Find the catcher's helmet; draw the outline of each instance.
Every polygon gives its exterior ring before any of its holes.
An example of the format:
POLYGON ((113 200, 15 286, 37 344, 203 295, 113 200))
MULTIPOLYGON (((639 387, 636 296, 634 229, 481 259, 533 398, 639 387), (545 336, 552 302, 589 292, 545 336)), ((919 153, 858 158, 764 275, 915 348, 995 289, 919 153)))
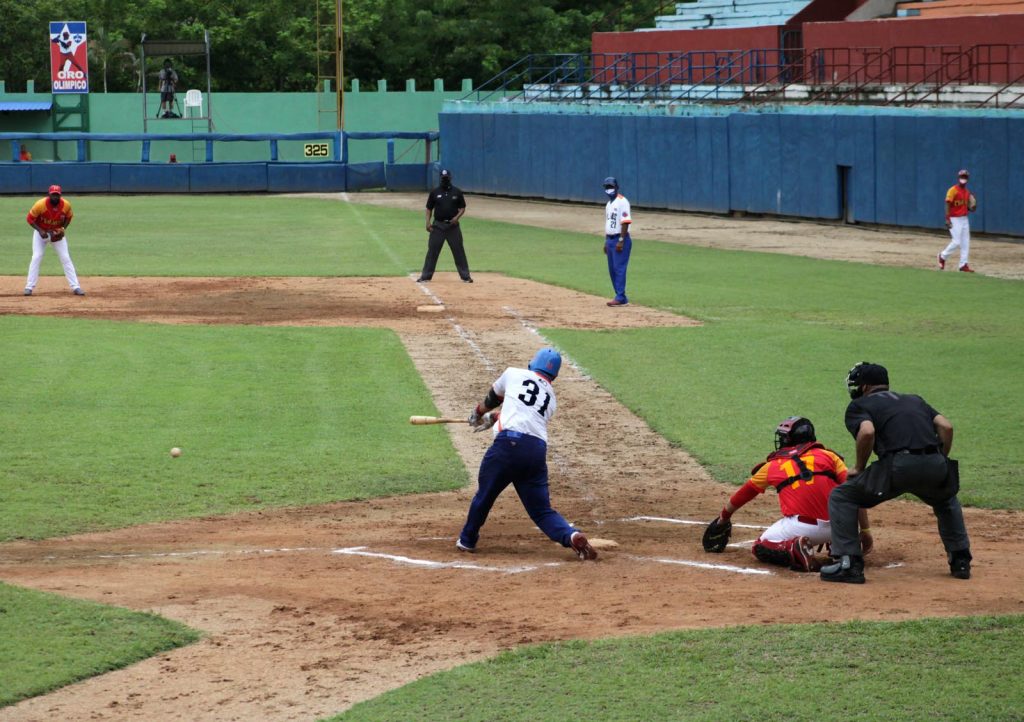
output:
POLYGON ((804 443, 816 441, 815 429, 810 420, 804 417, 796 416, 791 416, 780 423, 775 430, 775 446, 776 450, 804 443))
POLYGON ((552 380, 556 378, 559 372, 562 360, 560 354, 555 350, 551 348, 543 348, 537 352, 529 364, 528 369, 532 371, 542 373, 552 380))
POLYGON ((850 369, 846 379, 846 383, 851 399, 860 398, 863 394, 863 385, 889 385, 888 371, 884 366, 867 362, 860 362, 850 369))
POLYGON ((607 189, 608 188, 614 188, 618 191, 619 185, 615 177, 606 177, 603 182, 603 187, 607 189))

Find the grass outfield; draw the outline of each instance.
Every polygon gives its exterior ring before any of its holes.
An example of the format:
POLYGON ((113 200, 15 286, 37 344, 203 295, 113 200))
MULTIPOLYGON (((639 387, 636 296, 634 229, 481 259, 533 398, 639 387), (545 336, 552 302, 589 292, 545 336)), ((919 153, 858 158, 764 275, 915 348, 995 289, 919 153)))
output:
POLYGON ((72 682, 119 668, 161 652, 193 642, 199 638, 199 634, 180 624, 149 614, 127 611, 89 602, 65 599, 55 595, 15 588, 0 582, 0 707, 58 688, 72 682))
POLYGON ((0 316, 0 388, 4 459, 0 475, 0 539, 49 537, 96 529, 122 527, 145 522, 277 506, 299 506, 341 500, 458 488, 469 480, 444 430, 409 427, 399 409, 434 409, 432 399, 394 332, 380 329, 308 328, 158 325, 0 316), (184 450, 177 460, 168 455, 174 445, 184 450))
MULTIPOLYGON (((1024 508, 1016 489, 1024 479, 1024 453, 1017 410, 1024 406, 1016 359, 1024 355, 1024 285, 1018 282, 916 269, 891 268, 750 252, 735 252, 644 241, 640 228, 630 268, 630 296, 635 301, 704 320, 704 328, 603 332, 545 331, 617 397, 671 441, 691 451, 718 479, 740 483, 752 464, 770 451, 775 424, 794 412, 813 419, 821 439, 849 457, 854 444, 842 425, 846 372, 856 361, 869 360, 888 365, 895 389, 922 394, 957 426, 954 454, 961 459, 964 503, 999 508, 1024 508)), ((71 251, 86 284, 89 275, 398 275, 418 270, 425 247, 420 209, 406 211, 309 199, 217 196, 213 197, 71 197, 77 213, 71 251), (143 208, 144 225, 123 223, 119 217, 131 203, 143 208)), ((464 226, 471 266, 476 271, 496 271, 608 296, 609 286, 600 237, 472 219, 464 226)), ((0 245, 0 273, 24 273, 29 253, 23 207, 30 198, 0 198, 0 234, 25 240, 0 245)), ((60 273, 52 253, 44 262, 44 273, 60 273)), ((452 271, 450 253, 443 252, 440 271, 452 271)))
POLYGON ((1020 720, 1024 702, 1024 657, 1018 652, 1024 642, 1024 617, 986 617, 919 621, 746 627, 672 633, 628 639, 552 644, 517 649, 487 661, 436 674, 356 706, 333 720, 348 722, 387 720, 539 721, 574 720, 785 720, 789 722, 818 722, 822 720, 1020 720))

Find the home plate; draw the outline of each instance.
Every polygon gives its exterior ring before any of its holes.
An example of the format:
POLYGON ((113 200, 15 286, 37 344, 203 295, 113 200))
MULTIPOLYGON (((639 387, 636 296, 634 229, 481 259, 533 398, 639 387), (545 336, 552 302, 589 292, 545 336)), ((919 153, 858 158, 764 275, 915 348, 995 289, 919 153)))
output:
POLYGON ((417 312, 432 313, 437 313, 441 312, 445 310, 445 306, 434 304, 429 305, 421 305, 416 307, 417 312))
POLYGON ((600 550, 616 549, 620 546, 615 540, 600 538, 588 538, 589 542, 593 548, 600 550))

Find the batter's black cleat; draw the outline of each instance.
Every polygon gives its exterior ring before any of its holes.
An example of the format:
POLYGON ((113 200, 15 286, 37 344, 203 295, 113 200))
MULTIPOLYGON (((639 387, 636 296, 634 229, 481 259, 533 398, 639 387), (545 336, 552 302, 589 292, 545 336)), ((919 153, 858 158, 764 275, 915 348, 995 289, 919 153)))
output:
POLYGON ((823 581, 861 584, 865 583, 865 577, 863 573, 864 564, 862 556, 856 556, 844 555, 835 563, 822 567, 820 571, 820 577, 823 581))
POLYGON ((460 551, 468 553, 473 553, 477 550, 473 547, 463 543, 461 539, 457 539, 456 544, 456 548, 460 551))
POLYGON ((587 538, 582 532, 576 531, 570 536, 570 546, 581 560, 596 560, 598 557, 598 553, 589 542, 587 538))
POLYGON ((971 564, 972 556, 968 550, 953 552, 950 556, 949 566, 951 575, 955 578, 967 580, 971 575, 971 564))

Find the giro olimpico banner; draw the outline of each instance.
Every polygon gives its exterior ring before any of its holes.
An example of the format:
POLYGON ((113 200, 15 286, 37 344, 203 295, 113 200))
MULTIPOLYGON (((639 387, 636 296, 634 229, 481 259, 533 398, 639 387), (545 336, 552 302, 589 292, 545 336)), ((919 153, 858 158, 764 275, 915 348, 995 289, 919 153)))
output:
POLYGON ((49 22, 52 93, 76 93, 81 94, 89 92, 88 81, 87 42, 86 22, 67 21, 49 22))

